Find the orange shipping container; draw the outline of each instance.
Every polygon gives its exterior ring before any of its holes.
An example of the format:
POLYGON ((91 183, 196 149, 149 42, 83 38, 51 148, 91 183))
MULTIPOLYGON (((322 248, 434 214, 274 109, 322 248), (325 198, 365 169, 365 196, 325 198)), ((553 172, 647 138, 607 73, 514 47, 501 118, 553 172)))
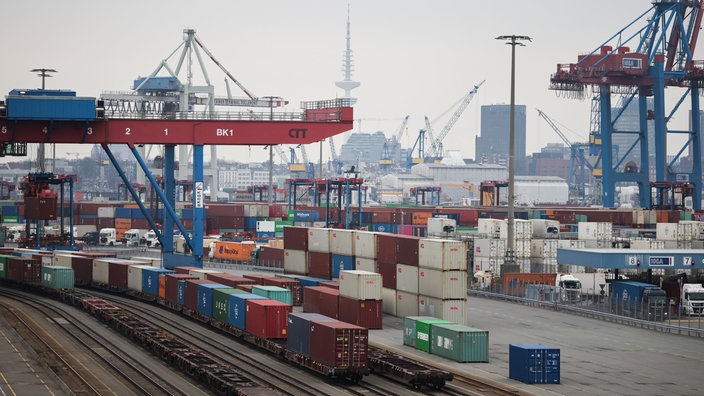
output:
POLYGON ((158 297, 164 299, 165 297, 165 284, 166 278, 165 274, 161 274, 159 277, 159 284, 158 297))
POLYGON ((115 228, 124 229, 124 230, 128 230, 132 228, 132 220, 127 218, 115 218, 114 220, 115 228))
POLYGON ((117 228, 116 226, 116 239, 119 241, 130 228, 117 228))
POLYGON ((251 260, 252 256, 252 253, 257 246, 253 243, 247 243, 224 241, 216 241, 213 254, 214 258, 225 260, 233 260, 242 261, 251 260))
POLYGON ((413 212, 412 215, 412 225, 427 225, 428 222, 428 218, 432 217, 432 213, 430 212, 413 212))
POLYGON ((542 284, 555 286, 557 277, 557 273, 506 273, 502 275, 502 280, 504 293, 514 296, 524 297, 525 293, 525 284, 542 284))

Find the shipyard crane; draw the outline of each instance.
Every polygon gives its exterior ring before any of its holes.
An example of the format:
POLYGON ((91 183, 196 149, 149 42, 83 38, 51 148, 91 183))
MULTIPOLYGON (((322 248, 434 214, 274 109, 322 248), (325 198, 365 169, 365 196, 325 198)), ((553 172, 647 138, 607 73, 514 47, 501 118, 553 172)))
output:
POLYGON ((273 145, 273 147, 280 159, 283 164, 287 164, 288 163, 288 159, 285 154, 284 150, 282 149, 281 145, 273 145))
POLYGON ((698 117, 690 117, 690 114, 701 114, 700 98, 704 82, 704 61, 693 59, 703 16, 703 1, 654 1, 648 9, 586 55, 578 55, 576 63, 558 64, 556 72, 550 76, 550 88, 567 97, 583 98, 586 92, 594 92, 599 97, 599 132, 589 136, 601 137, 602 202, 604 207, 615 207, 616 183, 636 183, 639 189, 640 207, 650 208, 653 194, 649 169, 654 168, 655 183, 693 183, 693 209, 701 209, 702 177, 701 123, 698 117), (625 134, 636 139, 628 150, 614 150, 614 136, 625 134), (637 108, 637 122, 620 121, 629 103, 637 108), (668 128, 668 123, 675 118, 692 120, 686 130, 668 128), (667 146, 685 141, 679 150, 667 146), (638 155, 639 161, 628 161, 628 156, 638 155), (648 135, 654 136, 654 148, 648 141, 648 135), (678 153, 673 157, 667 157, 672 151, 678 153), (650 96, 654 107, 648 107, 650 96))
POLYGON ((334 137, 329 137, 331 138, 328 138, 330 150, 331 152, 331 157, 333 169, 335 174, 340 175, 342 172, 342 162, 339 157, 337 153, 333 138, 334 137))
POLYGON ((391 151, 396 152, 398 147, 399 149, 401 140, 406 130, 406 128, 410 115, 406 115, 403 119, 399 127, 395 133, 392 137, 391 142, 385 140, 382 150, 382 155, 380 161, 380 166, 384 167, 388 167, 393 165, 394 161, 391 157, 391 151))
POLYGON ((485 80, 482 80, 479 84, 475 85, 461 100, 460 104, 447 123, 440 132, 437 137, 433 138, 432 130, 426 117, 426 129, 427 136, 430 140, 431 143, 429 151, 425 153, 427 157, 434 159, 442 157, 443 151, 443 141, 459 118, 463 113, 485 80))
POLYGON ((585 142, 573 143, 567 137, 557 125, 555 121, 539 109, 536 109, 538 113, 548 124, 566 145, 570 150, 570 161, 568 177, 568 181, 570 200, 581 203, 585 202, 586 183, 585 168, 590 170, 593 175, 594 168, 586 157, 585 150, 588 154, 590 144, 585 142), (580 172, 576 173, 578 165, 580 172))

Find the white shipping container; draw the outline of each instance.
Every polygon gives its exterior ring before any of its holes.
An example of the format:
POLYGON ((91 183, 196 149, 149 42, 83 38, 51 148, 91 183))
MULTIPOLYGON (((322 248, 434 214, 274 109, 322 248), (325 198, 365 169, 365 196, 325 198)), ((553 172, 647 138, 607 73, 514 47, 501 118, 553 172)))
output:
POLYGON ((400 291, 396 291, 396 316, 402 318, 408 316, 419 316, 419 303, 418 294, 411 293, 400 291))
POLYGON ((397 298, 395 289, 386 288, 382 288, 382 295, 383 299, 382 304, 383 313, 391 315, 396 316, 396 304, 397 298))
POLYGON ((467 271, 443 271, 432 269, 420 268, 418 278, 419 294, 445 299, 451 299, 466 298, 467 294, 467 271))
POLYGON ((276 222, 267 220, 268 221, 261 220, 256 222, 256 231, 259 232, 273 232, 277 231, 275 226, 276 222))
POLYGON ((680 240, 682 241, 677 241, 677 249, 684 249, 691 250, 692 248, 692 241, 690 240, 680 240))
POLYGON ((692 228, 691 233, 691 239, 694 240, 700 240, 704 239, 704 222, 700 221, 685 221, 681 220, 679 224, 691 224, 692 228))
POLYGON ((377 245, 377 233, 368 231, 355 231, 354 236, 354 255, 357 257, 376 259, 377 245))
POLYGON ((530 266, 527 272, 538 273, 558 273, 558 263, 556 258, 535 258, 531 260, 530 266))
POLYGON ((129 265, 127 271, 127 286, 128 290, 134 290, 132 291, 142 292, 142 285, 143 287, 142 278, 142 270, 145 268, 153 268, 149 265, 129 265))
POLYGON ((302 250, 284 249, 284 273, 290 273, 304 275, 308 273, 308 267, 307 252, 302 250))
POLYGON ((378 272, 377 263, 375 259, 359 257, 355 257, 355 269, 358 270, 372 272, 378 272))
POLYGON ((656 239, 666 241, 678 241, 678 223, 656 223, 656 239))
MULTIPOLYGON (((530 239, 533 233, 532 228, 532 222, 529 220, 518 219, 514 219, 514 239, 530 239)), ((508 239, 508 224, 506 220, 502 221, 499 235, 501 239, 508 239)))
POLYGON ((244 217, 258 217, 258 206, 260 205, 254 204, 245 204, 243 205, 244 209, 244 217))
POLYGON ((52 262, 52 265, 59 266, 72 267, 72 258, 76 255, 67 254, 65 253, 61 254, 57 254, 55 253, 59 251, 55 251, 52 262))
POLYGON ((559 239, 558 242, 558 248, 573 248, 578 249, 587 247, 586 246, 586 244, 584 240, 566 239, 565 240, 559 239))
POLYGON ((419 290, 418 287, 419 277, 419 269, 418 267, 401 264, 396 264, 396 286, 397 290, 413 293, 417 294, 419 290))
POLYGON ((492 271, 498 274, 499 269, 504 263, 504 258, 494 258, 474 257, 474 272, 481 271, 492 271))
POLYGON ((257 217, 267 218, 270 217, 270 213, 268 204, 261 204, 263 205, 258 205, 257 210, 257 217))
POLYGON ((535 238, 558 237, 559 233, 560 224, 558 220, 538 219, 531 219, 530 221, 532 224, 532 237, 535 238))
POLYGON ((664 243, 665 249, 676 249, 678 248, 680 243, 679 241, 669 240, 664 240, 666 241, 661 241, 664 243))
POLYGON ((505 250, 506 242, 505 240, 493 238, 494 239, 480 238, 474 240, 474 257, 493 257, 500 258, 505 257, 505 250))
POLYGON ((420 239, 419 244, 418 255, 419 267, 432 268, 447 270, 467 270, 467 246, 465 242, 461 241, 446 240, 440 239, 420 239))
POLYGON ((478 221, 477 234, 484 235, 490 238, 495 238, 499 236, 501 225, 504 221, 500 219, 483 218, 479 218, 478 221))
POLYGON ((456 230, 457 226, 455 219, 445 218, 440 218, 432 217, 428 218, 427 225, 427 231, 428 235, 439 235, 437 234, 446 235, 445 227, 452 227, 452 230, 456 230))
POLYGON ((590 249, 608 249, 613 247, 612 244, 611 240, 585 240, 585 248, 590 249))
POLYGON ((578 225, 578 239, 583 240, 600 240, 611 239, 613 227, 612 223, 608 222, 579 222, 578 225))
POLYGON ((330 252, 334 254, 338 254, 342 255, 353 256, 355 252, 355 239, 353 230, 339 229, 332 229, 330 232, 330 252))
POLYGON ((93 260, 92 281, 95 282, 105 284, 109 284, 109 262, 114 260, 98 259, 93 260))
POLYGON ((97 217, 100 218, 114 218, 115 216, 115 207, 98 207, 97 213, 97 217))
POLYGON ((440 299, 430 296, 419 295, 419 314, 422 316, 431 316, 440 319, 446 320, 463 325, 467 325, 467 299, 440 299))
POLYGON ((691 241, 693 236, 693 224, 690 222, 680 222, 677 226, 677 241, 691 241))
POLYGON ((630 248, 633 249, 665 249, 665 241, 660 240, 648 239, 635 239, 630 241, 630 248))
POLYGON ((366 271, 349 270, 340 271, 339 282, 339 287, 340 295, 358 300, 382 300, 382 278, 380 274, 366 271))
POLYGON ((206 278, 207 274, 212 273, 222 273, 221 271, 206 269, 193 269, 189 270, 189 275, 194 276, 201 280, 206 280, 206 278))
POLYGON ((312 252, 330 253, 330 229, 326 228, 314 228, 308 228, 308 250, 312 252))
POLYGON ((515 239, 514 242, 514 253, 515 257, 520 258, 529 258, 531 255, 531 239, 515 239))
POLYGON ((531 242, 531 257, 542 258, 556 258, 557 254, 558 240, 556 239, 533 239, 531 242))
POLYGON ((152 267, 159 268, 163 267, 161 266, 162 262, 161 258, 151 257, 144 257, 137 256, 133 257, 130 257, 130 260, 132 260, 143 263, 152 267))
POLYGON ((317 228, 326 228, 326 222, 324 221, 315 221, 313 222, 312 223, 312 227, 317 228))

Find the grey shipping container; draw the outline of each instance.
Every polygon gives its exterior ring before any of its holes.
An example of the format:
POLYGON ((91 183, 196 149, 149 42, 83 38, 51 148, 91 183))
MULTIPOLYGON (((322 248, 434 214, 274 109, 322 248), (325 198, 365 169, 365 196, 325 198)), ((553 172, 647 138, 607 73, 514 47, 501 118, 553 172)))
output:
POLYGON ((74 289, 74 271, 72 268, 63 266, 41 266, 41 285, 53 289, 74 289))

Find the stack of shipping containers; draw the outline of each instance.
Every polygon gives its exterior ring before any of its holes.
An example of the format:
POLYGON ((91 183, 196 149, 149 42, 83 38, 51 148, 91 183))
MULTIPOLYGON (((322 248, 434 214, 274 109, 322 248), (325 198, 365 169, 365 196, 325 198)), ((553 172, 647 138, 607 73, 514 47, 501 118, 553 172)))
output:
POLYGON ((558 221, 554 220, 536 219, 532 219, 532 231, 531 252, 531 272, 557 272, 557 254, 559 230, 560 225, 558 221))
POLYGON ((380 274, 368 271, 354 270, 344 271, 340 272, 339 285, 338 317, 341 321, 357 325, 369 329, 381 329, 383 318, 382 287, 382 279, 380 274))
POLYGON ((465 242, 439 239, 421 239, 418 244, 418 272, 419 314, 451 321, 460 324, 466 324, 467 318, 467 250, 465 242))

